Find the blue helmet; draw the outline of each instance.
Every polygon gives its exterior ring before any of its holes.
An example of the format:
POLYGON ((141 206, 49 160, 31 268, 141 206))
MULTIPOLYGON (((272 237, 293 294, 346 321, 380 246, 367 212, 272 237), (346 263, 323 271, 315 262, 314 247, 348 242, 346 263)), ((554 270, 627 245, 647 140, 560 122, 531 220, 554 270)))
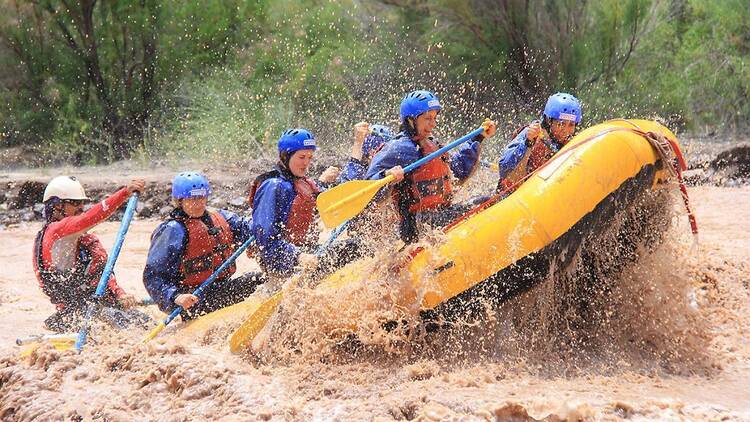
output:
POLYGON ((408 93, 402 100, 400 107, 400 116, 403 123, 407 117, 417 118, 420 115, 431 110, 441 110, 442 108, 438 98, 431 92, 423 90, 419 90, 408 93))
POLYGON ((211 190, 209 182, 206 176, 198 172, 192 171, 187 172, 179 173, 174 179, 172 183, 172 197, 176 199, 180 199, 202 197, 210 196, 211 190))
POLYGON ((309 149, 310 150, 317 150, 315 136, 306 129, 300 128, 294 128, 284 131, 278 141, 278 149, 279 153, 284 153, 291 154, 299 150, 309 149))
POLYGON ((544 110, 544 116, 554 119, 559 120, 571 121, 579 124, 582 118, 582 113, 580 103, 577 98, 570 94, 559 92, 549 97, 544 110))
POLYGON ((393 134, 390 128, 385 125, 375 124, 370 127, 370 133, 364 140, 362 148, 363 156, 369 156, 370 153, 378 148, 385 143, 389 141, 393 138, 393 134))
POLYGON ((383 138, 387 141, 393 138, 393 133, 389 127, 385 125, 379 124, 374 124, 370 126, 371 134, 379 136, 383 138))

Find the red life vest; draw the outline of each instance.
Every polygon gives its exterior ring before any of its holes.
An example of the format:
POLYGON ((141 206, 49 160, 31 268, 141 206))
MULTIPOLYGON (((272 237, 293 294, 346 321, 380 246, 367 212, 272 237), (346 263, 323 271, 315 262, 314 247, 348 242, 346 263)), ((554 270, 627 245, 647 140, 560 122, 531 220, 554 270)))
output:
MULTIPOLYGON (((182 284, 189 286, 197 286, 207 279, 232 253, 232 247, 234 239, 230 226, 221 214, 214 212, 209 212, 206 221, 202 218, 192 218, 180 219, 187 231, 187 242, 183 255, 180 270, 183 279, 182 284)), ((219 278, 230 277, 236 271, 236 266, 232 264, 220 274, 219 278)))
POLYGON ((551 146, 551 141, 541 138, 536 140, 531 147, 526 169, 527 174, 533 172, 550 159, 559 149, 553 149, 551 146))
POLYGON ((47 228, 46 224, 38 233, 34 243, 34 258, 33 265, 36 277, 42 289, 51 299, 54 304, 61 305, 68 300, 70 295, 77 290, 81 290, 80 287, 88 282, 85 276, 85 266, 80 259, 82 251, 79 244, 75 253, 75 264, 72 268, 65 270, 58 270, 47 266, 44 261, 42 248, 43 238, 47 228))
POLYGON ((316 199, 319 189, 314 181, 308 178, 296 178, 294 182, 294 187, 296 194, 291 206, 288 219, 286 226, 286 234, 290 242, 298 246, 302 245, 305 241, 309 228, 313 221, 316 208, 316 199))
MULTIPOLYGON (((285 223, 284 228, 284 236, 288 241, 297 246, 303 245, 310 226, 313 221, 316 208, 316 198, 320 191, 317 185, 312 179, 305 177, 301 178, 293 177, 293 187, 296 194, 292 202, 289 212, 288 219, 285 223)), ((254 197, 259 187, 265 180, 275 177, 282 177, 281 171, 273 170, 256 178, 250 190, 249 197, 249 203, 252 209, 254 201, 254 197)), ((248 254, 253 253, 248 249, 248 254)))
MULTIPOLYGON (((505 178, 499 180, 497 188, 498 191, 504 191, 508 190, 527 175, 533 172, 549 160, 559 150, 553 142, 548 139, 546 131, 542 128, 542 136, 533 142, 528 148, 516 167, 507 174, 505 178)), ((512 138, 515 138, 526 126, 516 131, 512 138)))
MULTIPOLYGON (((451 171, 447 161, 449 155, 446 154, 423 165, 405 177, 406 188, 402 190, 393 189, 397 204, 403 199, 409 201, 408 212, 412 214, 436 209, 450 205, 452 194, 451 171), (406 198, 400 198, 403 194, 406 198)), ((420 148, 422 156, 426 156, 440 148, 429 140, 426 145, 420 148)))
MULTIPOLYGON (((75 262, 72 268, 63 270, 51 267, 44 261, 43 240, 49 225, 47 224, 38 232, 34 244, 34 253, 33 268, 41 289, 59 309, 63 309, 66 304, 80 304, 84 300, 90 298, 95 290, 106 262, 107 256, 96 237, 90 234, 85 234, 79 237, 76 243, 75 262)), ((114 273, 112 273, 108 281, 108 286, 103 297, 105 301, 112 303, 116 301, 118 291, 124 294, 117 284, 114 273)))

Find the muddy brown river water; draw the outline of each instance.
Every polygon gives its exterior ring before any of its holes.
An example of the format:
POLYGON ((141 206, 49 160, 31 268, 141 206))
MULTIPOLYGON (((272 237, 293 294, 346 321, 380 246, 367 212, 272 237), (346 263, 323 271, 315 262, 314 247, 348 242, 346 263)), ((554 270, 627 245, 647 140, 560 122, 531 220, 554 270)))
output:
MULTIPOLYGON (((680 209, 662 247, 645 255, 623 273, 616 306, 606 328, 611 336, 602 335, 602 327, 591 333, 574 333, 581 338, 606 338, 606 348, 595 341, 578 342, 542 338, 545 315, 526 316, 536 321, 521 330, 507 325, 522 316, 531 295, 550 294, 542 289, 534 290, 510 304, 492 320, 451 333, 438 333, 415 344, 321 355, 312 353, 282 359, 258 360, 230 354, 220 335, 198 340, 180 339, 177 329, 145 346, 136 345, 144 333, 94 330, 95 344, 78 354, 43 347, 27 359, 19 359, 15 338, 44 332, 42 322, 54 309, 37 286, 31 267, 32 241, 41 224, 28 224, 0 231, 0 420, 382 420, 750 420, 750 188, 697 187, 690 191, 700 230, 700 243, 695 247, 680 209)), ((116 267, 121 286, 139 296, 146 297, 140 278, 155 220, 134 221, 116 267)), ((105 223, 92 230, 111 246, 118 224, 105 223)), ((252 269, 254 264, 244 256, 238 262, 241 271, 252 269)))

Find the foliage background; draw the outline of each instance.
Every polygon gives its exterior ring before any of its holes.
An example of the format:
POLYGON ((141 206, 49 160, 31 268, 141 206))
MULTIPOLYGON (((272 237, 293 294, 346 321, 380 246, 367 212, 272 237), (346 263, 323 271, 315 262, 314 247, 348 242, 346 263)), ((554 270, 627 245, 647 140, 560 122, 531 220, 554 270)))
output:
POLYGON ((489 115, 511 130, 536 115, 549 94, 564 89, 583 99, 586 126, 611 117, 658 117, 677 130, 696 133, 748 131, 750 117, 750 8, 745 0, 700 1, 696 0, 359 0, 263 0, 251 1, 229 0, 170 2, 159 0, 5 0, 0 2, 0 117, 3 146, 21 147, 50 162, 89 164, 136 156, 147 158, 233 158, 267 152, 284 127, 308 126, 329 148, 347 142, 351 125, 360 119, 396 125, 398 103, 405 92, 422 87, 436 92, 448 106, 439 126, 446 137, 458 134, 489 115))

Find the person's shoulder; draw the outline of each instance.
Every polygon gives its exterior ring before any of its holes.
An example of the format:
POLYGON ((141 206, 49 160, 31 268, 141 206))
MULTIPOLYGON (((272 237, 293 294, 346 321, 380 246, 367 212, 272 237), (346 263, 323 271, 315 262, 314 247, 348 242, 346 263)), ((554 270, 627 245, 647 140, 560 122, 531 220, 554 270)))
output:
POLYGON ((416 153, 418 149, 417 145, 407 136, 402 133, 395 138, 391 141, 385 144, 382 151, 386 154, 401 154, 416 153))
POLYGON ((186 229, 184 223, 181 222, 175 219, 171 218, 165 221, 164 221, 158 225, 154 231, 154 236, 181 236, 185 234, 186 229))
POLYGON ((398 145, 415 145, 415 142, 405 133, 400 131, 391 141, 384 144, 384 148, 391 147, 398 145))
POLYGON ((520 129, 515 132, 514 136, 508 144, 507 147, 525 146, 526 144, 527 135, 529 130, 528 126, 527 126, 520 129))
POLYGON ((258 192, 269 191, 275 191, 280 189, 287 190, 292 189, 292 182, 280 175, 276 175, 278 176, 270 177, 261 182, 258 188, 258 192))

